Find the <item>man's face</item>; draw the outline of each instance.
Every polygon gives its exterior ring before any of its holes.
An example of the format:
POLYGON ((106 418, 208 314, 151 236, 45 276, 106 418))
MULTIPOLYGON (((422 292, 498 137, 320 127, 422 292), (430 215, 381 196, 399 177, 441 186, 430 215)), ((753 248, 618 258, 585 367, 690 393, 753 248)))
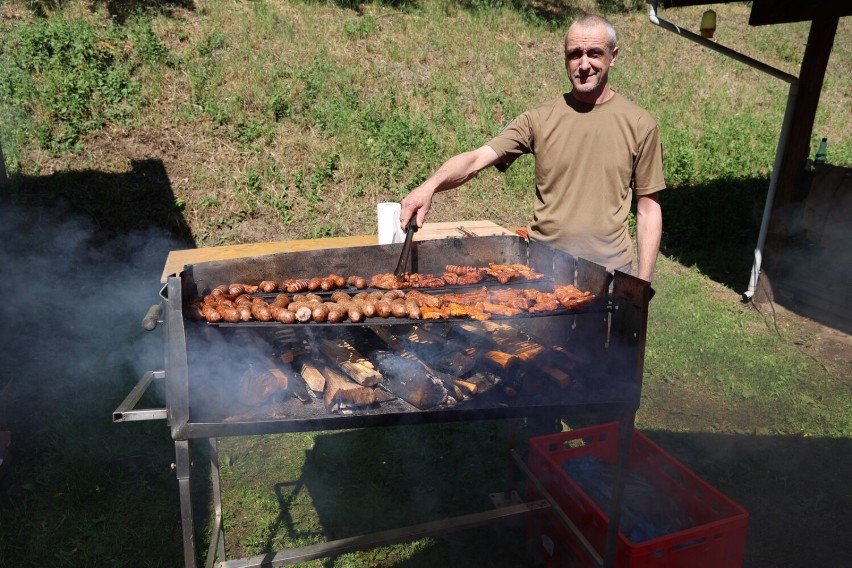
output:
POLYGON ((594 27, 576 27, 569 32, 566 39, 565 52, 565 65, 577 99, 593 104, 606 90, 609 70, 614 64, 618 51, 617 47, 610 52, 607 40, 607 34, 603 25, 594 27))

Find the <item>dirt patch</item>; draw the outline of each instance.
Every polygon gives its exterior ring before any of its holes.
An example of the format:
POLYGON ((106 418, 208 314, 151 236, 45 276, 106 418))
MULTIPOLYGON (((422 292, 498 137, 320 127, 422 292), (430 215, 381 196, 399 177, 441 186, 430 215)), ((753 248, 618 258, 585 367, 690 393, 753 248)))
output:
POLYGON ((777 333, 788 339, 804 353, 820 363, 834 378, 852 377, 852 335, 826 325, 798 314, 780 305, 766 301, 761 303, 749 303, 750 308, 763 315, 766 322, 777 333))

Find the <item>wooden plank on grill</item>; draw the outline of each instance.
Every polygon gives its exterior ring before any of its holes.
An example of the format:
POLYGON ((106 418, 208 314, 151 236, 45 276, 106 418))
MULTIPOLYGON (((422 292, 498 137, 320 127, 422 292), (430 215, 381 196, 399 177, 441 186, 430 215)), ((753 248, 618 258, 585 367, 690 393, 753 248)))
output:
POLYGON ((322 338, 319 342, 320 352, 333 362, 351 378, 362 386, 373 386, 381 382, 383 378, 371 363, 357 352, 348 342, 341 340, 337 342, 322 338))
POLYGON ((517 234, 511 230, 486 220, 472 220, 470 221, 453 221, 447 222, 425 223, 423 227, 417 231, 413 237, 415 241, 450 238, 462 238, 472 236, 489 236, 517 234))
MULTIPOLYGON (((285 252, 295 252, 377 245, 378 239, 376 234, 351 236, 254 243, 169 251, 161 277, 161 283, 166 283, 168 277, 179 274, 188 265, 205 262, 260 256, 285 252)), ((415 233, 414 240, 420 241, 465 236, 459 227, 476 236, 506 235, 515 233, 488 220, 475 220, 438 223, 425 223, 423 227, 415 233)))

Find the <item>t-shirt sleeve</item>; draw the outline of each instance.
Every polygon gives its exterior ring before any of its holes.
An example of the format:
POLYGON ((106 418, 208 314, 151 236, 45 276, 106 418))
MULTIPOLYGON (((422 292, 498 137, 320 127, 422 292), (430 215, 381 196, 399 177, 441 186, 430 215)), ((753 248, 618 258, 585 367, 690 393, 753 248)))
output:
POLYGON ((662 148, 658 126, 654 124, 639 149, 634 170, 634 194, 639 195, 646 195, 654 193, 665 188, 662 159, 662 148))
POLYGON ((511 164, 520 156, 532 152, 533 136, 529 113, 523 113, 504 127, 497 136, 486 143, 497 153, 499 159, 495 166, 499 171, 506 171, 511 164))

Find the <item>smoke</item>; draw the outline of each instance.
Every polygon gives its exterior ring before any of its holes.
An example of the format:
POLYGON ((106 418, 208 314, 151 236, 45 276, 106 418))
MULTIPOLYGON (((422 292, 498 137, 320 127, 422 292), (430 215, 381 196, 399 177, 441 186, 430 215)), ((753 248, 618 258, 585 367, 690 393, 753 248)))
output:
MULTIPOLYGON (((62 208, 25 208, 5 206, 0 212, 0 261, 6 286, 5 300, 0 303, 0 345, 1 385, 14 380, 9 403, 9 421, 37 428, 42 420, 48 420, 75 402, 80 403, 82 394, 96 395, 98 389, 108 397, 128 388, 146 371, 162 368, 162 335, 142 330, 141 321, 148 307, 159 300, 159 278, 169 250, 183 247, 161 229, 151 229, 107 239, 88 220, 71 215, 62 208)), ((108 420, 109 414, 92 418, 108 420)), ((109 402, 117 406, 121 398, 109 402)))

